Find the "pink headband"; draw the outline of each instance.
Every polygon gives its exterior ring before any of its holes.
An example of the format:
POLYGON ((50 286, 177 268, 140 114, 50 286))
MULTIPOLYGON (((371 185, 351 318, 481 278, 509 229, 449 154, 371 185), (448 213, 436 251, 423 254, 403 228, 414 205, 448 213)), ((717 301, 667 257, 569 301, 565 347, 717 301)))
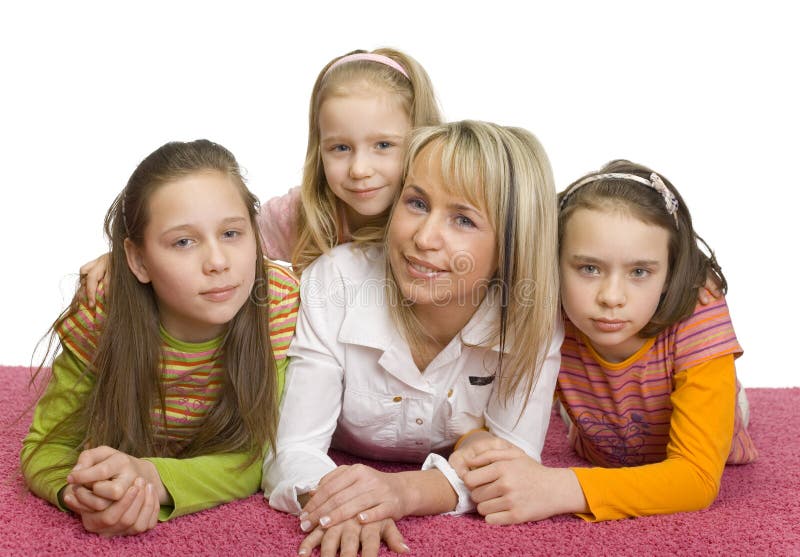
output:
POLYGON ((408 79, 410 79, 404 68, 397 62, 391 58, 384 55, 372 53, 356 53, 341 57, 332 64, 331 65, 326 72, 326 76, 331 70, 340 65, 350 62, 364 60, 380 63, 390 67, 396 70, 408 79))

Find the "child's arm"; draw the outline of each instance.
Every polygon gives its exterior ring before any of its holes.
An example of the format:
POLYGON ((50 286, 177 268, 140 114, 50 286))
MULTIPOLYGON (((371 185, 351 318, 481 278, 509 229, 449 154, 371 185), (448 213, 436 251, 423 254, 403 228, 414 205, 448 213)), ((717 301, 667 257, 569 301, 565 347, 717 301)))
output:
MULTIPOLYGON (((471 496, 476 503, 478 512, 486 518, 486 522, 492 524, 511 524, 544 519, 557 514, 588 512, 588 506, 577 478, 572 470, 564 468, 547 468, 516 447, 498 449, 490 447, 483 451, 476 445, 476 454, 465 459, 466 463, 472 470, 464 474, 465 483, 472 489, 471 496)), ((478 445, 486 445, 481 441, 478 445)))
POLYGON ((286 195, 272 198, 262 205, 257 216, 257 223, 261 237, 264 254, 270 259, 291 262, 291 258, 297 237, 297 224, 300 188, 295 186, 286 195))
POLYGON ((106 293, 108 292, 109 283, 108 270, 110 255, 108 252, 99 256, 95 259, 82 265, 79 269, 81 286, 89 308, 95 308, 97 291, 102 283, 106 293))
POLYGON ((531 459, 520 455, 487 452, 466 463, 474 469, 464 475, 464 481, 472 490, 472 496, 489 522, 520 522, 540 519, 566 512, 575 512, 587 520, 604 520, 696 510, 707 507, 715 499, 732 438, 736 397, 736 385, 733 355, 725 355, 675 374, 675 391, 671 397, 673 412, 666 460, 642 466, 611 469, 601 468, 584 468, 562 469, 544 467, 531 459), (585 498, 585 506, 581 509, 573 474, 585 498))
POLYGON ((77 460, 85 432, 77 427, 62 428, 58 437, 53 436, 53 430, 61 423, 73 416, 83 408, 94 384, 94 377, 88 373, 84 373, 84 366, 71 351, 66 349, 53 361, 51 378, 44 394, 35 407, 32 423, 29 432, 23 441, 20 455, 22 472, 29 489, 36 495, 48 501, 62 510, 67 510, 59 500, 58 493, 67 486, 67 477, 77 460))
POLYGON ((721 478, 732 440, 736 402, 736 381, 733 355, 725 355, 675 373, 675 389, 671 397, 673 408, 666 459, 662 462, 636 467, 614 469, 590 468, 574 468, 588 502, 590 512, 581 516, 588 520, 601 520, 698 510, 708 507, 717 496, 721 478))

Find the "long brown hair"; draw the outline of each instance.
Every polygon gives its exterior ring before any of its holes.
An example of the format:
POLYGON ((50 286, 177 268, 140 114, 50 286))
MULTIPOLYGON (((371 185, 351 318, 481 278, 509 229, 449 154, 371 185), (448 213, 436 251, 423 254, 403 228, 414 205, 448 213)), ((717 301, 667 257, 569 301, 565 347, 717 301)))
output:
MULTIPOLYGON (((171 142, 160 147, 141 162, 111 206, 105 218, 105 231, 110 243, 110 282, 105 302, 106 318, 99 335, 96 349, 85 372, 94 376, 94 384, 83 409, 68 417, 48 434, 48 438, 58 438, 70 430, 86 431, 81 445, 108 445, 133 456, 189 457, 223 452, 251 452, 254 460, 261 457, 266 443, 274 444, 278 415, 278 379, 268 331, 268 306, 253 293, 229 323, 216 357, 222 358, 223 382, 218 398, 189 442, 179 448, 169 447, 165 436, 156 436, 151 414, 154 408, 161 409, 161 423, 166 429, 165 394, 161 379, 163 368, 158 310, 152 285, 140 283, 128 267, 124 247, 126 238, 141 246, 149 217, 149 200, 154 191, 168 182, 199 172, 218 172, 228 177, 238 190, 247 209, 256 241, 257 261, 264 261, 255 219, 259 201, 246 187, 236 160, 227 149, 206 139, 189 142, 171 142)), ((70 306, 53 325, 53 334, 81 306, 78 292, 70 306)), ((256 264, 254 290, 268 284, 264 264, 256 264)))
MULTIPOLYGON (((559 194, 559 246, 569 217, 580 208, 595 210, 624 210, 643 222, 662 227, 669 232, 668 251, 669 272, 666 281, 666 287, 655 313, 648 324, 639 332, 639 336, 646 338, 655 336, 667 328, 691 315, 696 307, 698 289, 703 286, 709 277, 718 285, 723 293, 727 292, 727 282, 715 257, 708 245, 694 230, 690 213, 683 199, 677 190, 667 178, 660 174, 660 178, 678 202, 675 216, 667 212, 662 194, 629 179, 608 177, 592 181, 578 188, 564 199, 569 187, 559 194)), ((572 183, 575 184, 596 174, 630 174, 649 180, 653 171, 645 166, 621 159, 612 161, 595 173, 590 173, 572 183)))
MULTIPOLYGON (((364 84, 381 92, 389 92, 397 96, 408 116, 412 128, 441 123, 441 117, 430 79, 422 66, 410 56, 390 48, 380 48, 371 52, 389 57, 403 67, 408 78, 392 67, 370 61, 353 61, 339 65, 329 71, 330 67, 342 57, 367 51, 357 50, 331 60, 320 72, 313 88, 310 102, 308 143, 300 195, 297 240, 292 256, 292 268, 297 273, 301 273, 312 261, 338 244, 342 229, 339 202, 327 184, 320 152, 319 110, 324 100, 333 95, 341 96, 350 94, 352 86, 364 84)), ((376 231, 372 239, 379 239, 388 217, 388 208, 385 214, 377 216, 369 226, 376 231)))

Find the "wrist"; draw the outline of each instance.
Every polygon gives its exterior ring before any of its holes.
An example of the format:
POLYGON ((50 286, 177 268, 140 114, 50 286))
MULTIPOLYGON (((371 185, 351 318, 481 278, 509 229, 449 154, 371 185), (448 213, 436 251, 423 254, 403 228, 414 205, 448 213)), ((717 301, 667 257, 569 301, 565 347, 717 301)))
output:
POLYGON ((57 496, 57 502, 58 506, 62 509, 69 510, 69 508, 64 501, 64 496, 72 491, 72 484, 67 484, 58 491, 57 496))
POLYGON ((560 501, 560 505, 559 514, 573 513, 589 513, 588 504, 577 476, 573 470, 568 468, 550 468, 553 475, 553 480, 551 485, 556 486, 557 491, 554 495, 553 501, 560 501))
POLYGON ((143 464, 145 471, 142 478, 152 485, 161 506, 169 506, 173 503, 172 498, 161 480, 160 475, 156 466, 152 461, 145 459, 140 459, 143 464))

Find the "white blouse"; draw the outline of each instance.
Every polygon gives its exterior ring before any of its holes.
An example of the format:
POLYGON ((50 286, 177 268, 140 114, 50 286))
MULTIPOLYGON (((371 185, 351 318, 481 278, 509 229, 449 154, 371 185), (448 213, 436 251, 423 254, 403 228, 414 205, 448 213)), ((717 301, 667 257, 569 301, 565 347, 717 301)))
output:
POLYGON ((539 461, 548 425, 553 394, 559 368, 563 326, 560 321, 539 378, 526 405, 522 391, 503 405, 493 373, 498 361, 498 348, 473 347, 486 341, 499 315, 495 296, 488 295, 466 326, 420 374, 409 347, 391 319, 385 286, 385 259, 383 250, 345 244, 320 257, 304 271, 301 281, 301 303, 295 336, 288 353, 290 357, 275 451, 265 459, 262 486, 271 506, 285 512, 300 512, 298 496, 313 489, 321 478, 337 466, 326 454, 330 446, 367 459, 426 463, 423 468, 439 468, 459 495, 458 513, 473 509, 468 490, 443 458, 431 453, 448 454, 459 437, 471 430, 484 427, 497 436, 508 440, 539 461))

